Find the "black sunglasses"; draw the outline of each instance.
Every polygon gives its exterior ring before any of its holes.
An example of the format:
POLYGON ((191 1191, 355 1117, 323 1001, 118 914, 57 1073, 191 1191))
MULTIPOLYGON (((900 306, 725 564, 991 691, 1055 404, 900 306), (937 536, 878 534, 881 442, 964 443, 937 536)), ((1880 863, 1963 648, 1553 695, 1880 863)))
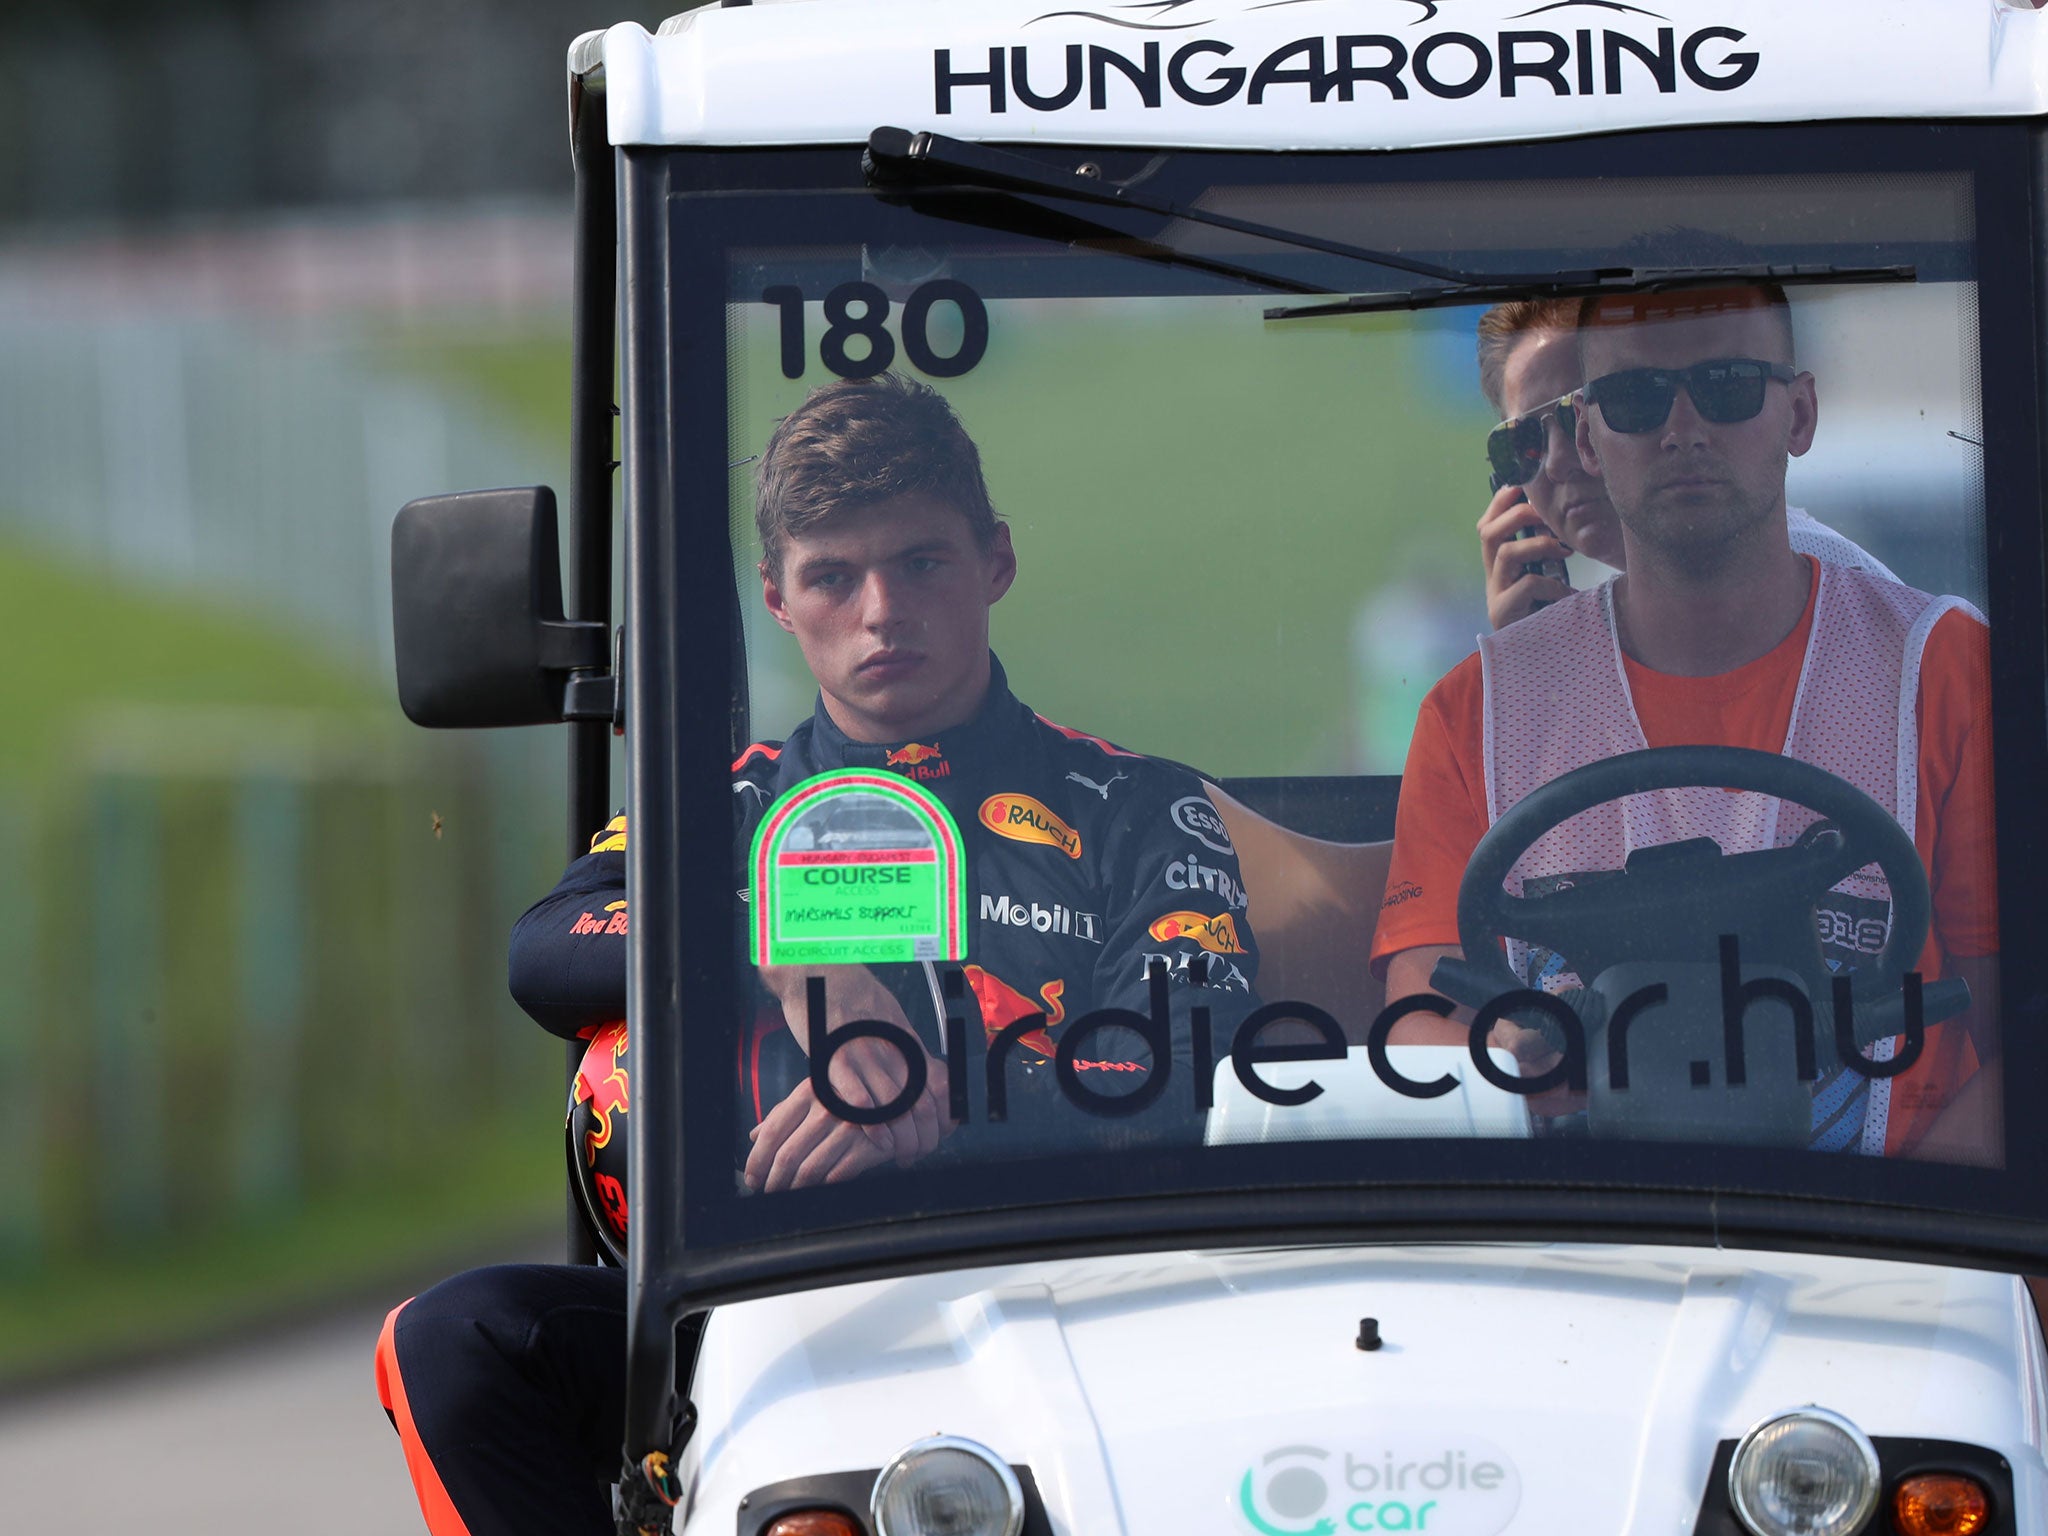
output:
POLYGON ((1590 382, 1583 392, 1588 403, 1598 406, 1609 429, 1626 434, 1646 433, 1660 428, 1667 420, 1679 386, 1683 385, 1700 417, 1713 424, 1730 424, 1750 420, 1762 410, 1768 381, 1790 382, 1798 376, 1792 365, 1745 358, 1726 358, 1704 361, 1682 369, 1637 368, 1615 372, 1590 382))
POLYGON ((1573 438, 1575 431, 1575 391, 1501 423, 1488 433, 1486 448, 1497 490, 1502 486, 1525 484, 1541 467, 1547 451, 1546 423, 1553 414, 1567 442, 1573 438))

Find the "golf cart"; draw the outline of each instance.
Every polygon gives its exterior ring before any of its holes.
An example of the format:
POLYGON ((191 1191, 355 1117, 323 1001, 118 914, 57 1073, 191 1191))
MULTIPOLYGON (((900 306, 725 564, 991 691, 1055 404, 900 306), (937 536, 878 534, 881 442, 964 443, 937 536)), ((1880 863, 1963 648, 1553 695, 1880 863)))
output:
POLYGON ((567 617, 549 492, 479 491, 409 506, 393 547, 402 696, 426 725, 574 722, 572 850, 606 821, 605 749, 623 725, 631 828, 630 1374, 621 1525, 746 1536, 980 1536, 1378 1531, 1908 1536, 2048 1530, 2048 1361, 2021 1273, 2048 1268, 2043 989, 2009 959, 2042 927, 2048 725, 2042 534, 2048 21, 2005 0, 1730 1, 1676 18, 1603 0, 1200 0, 1058 11, 1011 1, 797 0, 710 8, 580 39, 570 54, 579 248, 567 617), (1911 830, 1843 777, 1789 756, 1702 745, 1611 757, 1547 781, 1493 821, 1459 888, 1460 963, 1437 969, 1439 999, 1387 998, 1369 962, 1375 918, 1420 895, 1386 878, 1402 755, 1424 694, 1486 623, 1469 549, 1491 412, 1471 374, 1476 316, 1492 303, 1778 282, 1825 410, 1788 495, 1910 583, 1990 623, 1989 696, 1944 697, 1985 750, 1997 811, 1956 806, 1932 880, 1911 830), (1157 879, 1242 923, 1257 944, 1137 942, 1124 959, 1173 997, 1171 1034, 1134 1093, 1179 1100, 1185 1135, 1081 1135, 1130 1107, 1070 1070, 1082 1019, 1059 1037, 1075 1146, 1011 1145, 989 1097, 1011 1067, 961 999, 977 925, 1052 909, 979 882, 934 782, 803 784, 770 809, 735 882, 731 761, 809 712, 809 674, 759 605, 753 460, 814 385, 893 369, 933 383, 976 438, 1021 564, 993 640, 1022 698, 1124 748, 1195 764, 1228 798, 1174 812, 1185 845, 1157 879), (756 1011, 755 966, 804 962, 921 967, 933 1002, 919 1042, 968 1087, 940 1153, 835 1185, 754 1193, 735 1174, 753 1112, 732 1080, 756 1011), (1702 787, 1769 807, 1761 852, 1681 838, 1632 846, 1625 867, 1538 888, 1515 873, 1531 849, 1602 809, 1702 787), (887 933, 858 905, 793 907, 777 873, 831 859, 909 871, 927 894, 887 933), (1922 962, 1958 882, 1997 896, 1988 988, 1922 962), (1811 1151, 1812 1084, 1826 1072, 1865 1097, 1858 1140, 1811 1151), (1470 1048, 1399 1043, 1406 1014, 1476 1010, 1470 1048), (1557 1065, 1535 1077, 1487 1042, 1504 1018, 1555 1040, 1557 1065), (624 615, 614 637, 609 480, 624 465, 624 615), (1228 1030, 1189 1004, 1234 982, 1261 1005, 1228 1030), (1241 854, 1241 908, 1208 855, 1241 854))

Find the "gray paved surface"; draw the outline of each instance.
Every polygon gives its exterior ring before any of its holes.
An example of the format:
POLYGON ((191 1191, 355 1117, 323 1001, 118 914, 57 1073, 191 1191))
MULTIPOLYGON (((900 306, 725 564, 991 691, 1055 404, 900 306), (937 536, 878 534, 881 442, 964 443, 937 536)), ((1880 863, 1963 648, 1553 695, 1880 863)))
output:
POLYGON ((327 1319, 229 1351, 156 1365, 73 1388, 12 1399, 0 1407, 0 1528, 17 1533, 136 1528, 160 1536, 220 1536, 287 1531, 297 1536, 424 1536, 399 1449, 375 1395, 371 1356, 383 1313, 366 1311, 327 1319))

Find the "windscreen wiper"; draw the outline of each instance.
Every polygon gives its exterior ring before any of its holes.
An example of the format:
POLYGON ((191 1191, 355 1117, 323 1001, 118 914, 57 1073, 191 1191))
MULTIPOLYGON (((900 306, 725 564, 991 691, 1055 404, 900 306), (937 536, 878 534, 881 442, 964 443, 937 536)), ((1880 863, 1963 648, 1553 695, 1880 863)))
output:
POLYGON ((909 188, 935 184, 972 186, 1124 208, 1245 234, 1280 244, 1389 268, 1450 284, 1488 281, 1484 276, 1179 204, 1081 171, 1061 174, 1026 156, 928 132, 882 127, 872 131, 863 155, 863 168, 872 184, 909 188))
POLYGON ((1305 281, 1216 257, 1189 252, 1102 221, 1057 208, 1006 189, 934 185, 916 189, 919 211, 957 223, 1069 245, 1078 245, 1159 265, 1202 271, 1260 289, 1305 297, 1329 294, 1328 284, 1305 281))
MULTIPOLYGON (((1234 232, 1282 245, 1405 272, 1433 281, 1413 289, 1357 294, 1313 304, 1268 308, 1264 318, 1277 320, 1490 303, 1519 298, 1572 297, 1693 285, 1716 281, 1774 281, 1781 284, 1915 281, 1914 266, 1748 265, 1655 268, 1624 266, 1503 274, 1462 270, 1181 204, 1079 170, 1063 174, 1021 154, 927 132, 883 126, 870 133, 862 164, 870 184, 906 189, 974 187, 1121 208, 1234 232)), ((1308 285, 1148 241, 1149 252, 1271 286, 1312 292, 1308 285)), ((1094 226, 1114 238, 1134 238, 1104 226, 1094 226)))

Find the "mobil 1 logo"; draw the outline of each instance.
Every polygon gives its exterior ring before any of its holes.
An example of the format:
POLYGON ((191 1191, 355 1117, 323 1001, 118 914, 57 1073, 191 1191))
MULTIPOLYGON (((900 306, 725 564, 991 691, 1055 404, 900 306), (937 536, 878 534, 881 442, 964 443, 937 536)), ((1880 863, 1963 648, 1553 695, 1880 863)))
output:
POLYGON ((979 921, 1018 928, 1027 928, 1038 933, 1075 938, 1098 944, 1103 941, 1100 914, 1078 911, 1059 903, 1021 902, 1009 896, 984 893, 979 898, 979 921))

